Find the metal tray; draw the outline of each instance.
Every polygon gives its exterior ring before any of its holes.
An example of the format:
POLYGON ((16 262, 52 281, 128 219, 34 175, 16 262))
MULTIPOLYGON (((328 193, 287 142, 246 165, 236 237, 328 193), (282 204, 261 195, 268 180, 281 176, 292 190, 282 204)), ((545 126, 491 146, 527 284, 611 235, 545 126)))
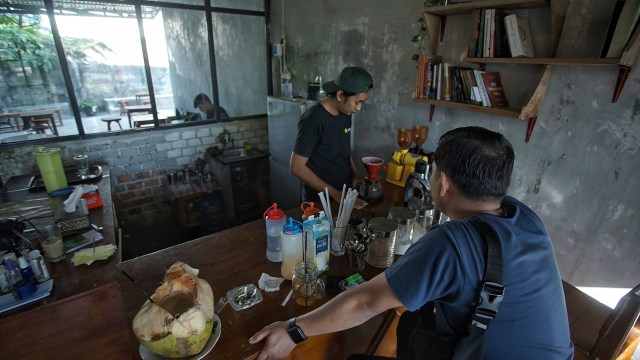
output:
MULTIPOLYGON (((102 170, 101 166, 97 165, 89 166, 89 174, 87 178, 81 178, 78 174, 77 168, 65 168, 65 174, 68 184, 71 185, 96 182, 100 181, 102 177, 102 170)), ((44 182, 40 174, 38 174, 31 177, 27 186, 30 191, 35 191, 44 190, 45 188, 44 182)))

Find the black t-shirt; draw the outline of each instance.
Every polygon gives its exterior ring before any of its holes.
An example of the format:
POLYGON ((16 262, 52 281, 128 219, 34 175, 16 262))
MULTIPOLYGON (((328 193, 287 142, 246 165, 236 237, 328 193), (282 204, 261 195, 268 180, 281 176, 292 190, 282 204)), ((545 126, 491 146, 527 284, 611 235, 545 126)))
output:
MULTIPOLYGON (((298 132, 294 149, 294 153, 308 158, 307 166, 318 177, 336 189, 341 190, 344 183, 349 189, 353 177, 350 160, 351 146, 350 141, 351 123, 351 116, 342 114, 335 116, 328 112, 321 104, 317 103, 311 106, 303 115, 298 124, 298 132)), ((303 190, 303 201, 318 200, 317 190, 313 189, 305 184, 303 190)))

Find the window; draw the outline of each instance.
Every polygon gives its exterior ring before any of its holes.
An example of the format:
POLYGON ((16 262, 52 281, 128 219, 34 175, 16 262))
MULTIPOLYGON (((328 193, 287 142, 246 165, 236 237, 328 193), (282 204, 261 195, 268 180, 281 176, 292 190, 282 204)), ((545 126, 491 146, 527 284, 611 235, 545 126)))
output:
POLYGON ((130 132, 142 128, 197 124, 203 121, 218 121, 264 115, 269 82, 265 0, 211 0, 211 8, 206 7, 205 0, 187 0, 164 2, 128 0, 122 1, 43 0, 41 5, 34 5, 34 0, 15 0, 8 4, 0 4, 0 94, 0 112, 4 112, 0 121, 0 141, 5 143, 57 136, 84 136, 108 132, 106 118, 121 118, 119 125, 109 122, 112 132, 130 132), (47 121, 29 121, 25 128, 20 115, 35 111, 54 111, 58 131, 42 126, 47 121), (34 37, 30 46, 10 43, 11 35, 23 30, 28 26, 34 37), (10 123, 21 122, 21 128, 2 125, 9 112, 19 113, 10 123), (197 107, 196 96, 203 93, 211 103, 210 107, 197 107))

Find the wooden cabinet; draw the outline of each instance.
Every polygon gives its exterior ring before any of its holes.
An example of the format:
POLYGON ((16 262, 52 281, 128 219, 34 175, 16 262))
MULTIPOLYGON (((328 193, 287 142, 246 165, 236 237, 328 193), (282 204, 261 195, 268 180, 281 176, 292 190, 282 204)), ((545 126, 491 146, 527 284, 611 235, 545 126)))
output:
POLYGON ((181 227, 188 232, 195 230, 200 226, 198 215, 199 204, 209 190, 214 191, 219 191, 223 188, 217 183, 212 181, 201 184, 194 183, 169 184, 166 186, 167 194, 172 201, 175 215, 181 227))
MULTIPOLYGON (((529 58, 486 58, 468 57, 468 49, 464 50, 459 61, 463 62, 480 64, 481 70, 488 64, 541 65, 542 69, 535 89, 521 108, 494 108, 442 100, 414 98, 415 101, 425 103, 430 105, 429 121, 431 122, 436 105, 515 118, 528 121, 525 142, 529 141, 541 107, 553 66, 613 66, 617 64, 620 68, 618 78, 612 101, 616 102, 632 67, 640 51, 640 31, 636 31, 629 44, 619 59, 590 58, 563 58, 551 57, 529 58)), ((432 7, 426 7, 423 13, 431 54, 437 54, 438 46, 442 40, 448 15, 465 14, 477 9, 493 8, 502 10, 523 9, 550 7, 551 27, 550 31, 552 48, 552 53, 555 55, 568 9, 568 0, 482 0, 458 4, 432 7)), ((468 29, 463 29, 459 31, 468 31, 468 29)), ((535 26, 531 31, 536 31, 535 26)))

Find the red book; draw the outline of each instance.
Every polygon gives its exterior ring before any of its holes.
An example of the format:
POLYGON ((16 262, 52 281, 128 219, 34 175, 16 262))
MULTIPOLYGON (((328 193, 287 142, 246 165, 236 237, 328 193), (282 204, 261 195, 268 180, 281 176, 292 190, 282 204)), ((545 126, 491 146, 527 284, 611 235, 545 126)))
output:
POLYGON ((481 76, 491 103, 493 107, 508 107, 509 105, 504 92, 501 81, 499 72, 482 72, 481 76))

